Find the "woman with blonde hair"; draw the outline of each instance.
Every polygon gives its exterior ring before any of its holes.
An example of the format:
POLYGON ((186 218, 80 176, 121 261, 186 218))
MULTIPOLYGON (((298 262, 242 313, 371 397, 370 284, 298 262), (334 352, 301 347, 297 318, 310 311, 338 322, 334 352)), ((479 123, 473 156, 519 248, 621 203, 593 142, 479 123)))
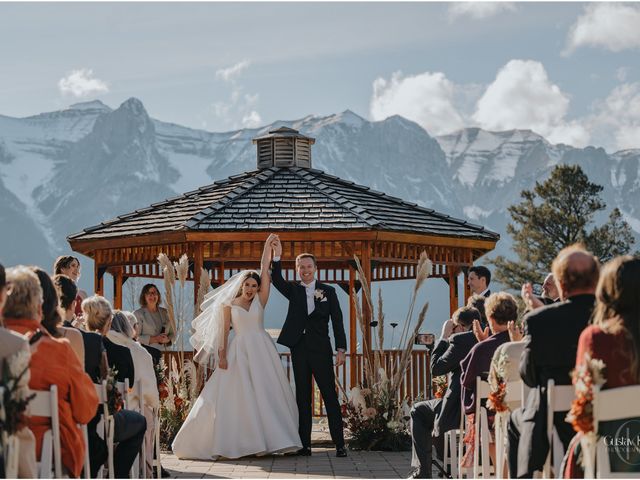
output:
MULTIPOLYGON (((107 336, 112 325, 113 313, 111 305, 103 296, 94 295, 82 301, 82 309, 88 330, 100 333, 103 337, 103 341, 107 354, 109 366, 117 370, 116 380, 123 383, 126 378, 132 386, 135 378, 134 364, 129 348, 113 343, 107 336)), ((143 442, 146 429, 146 420, 144 416, 136 412, 128 410, 120 410, 114 416, 115 425, 114 440, 117 444, 114 456, 115 478, 128 478, 130 470, 143 442)), ((98 445, 104 441, 92 435, 92 440, 93 447, 90 452, 91 461, 92 479, 96 476, 98 469, 106 460, 105 451, 98 445)))

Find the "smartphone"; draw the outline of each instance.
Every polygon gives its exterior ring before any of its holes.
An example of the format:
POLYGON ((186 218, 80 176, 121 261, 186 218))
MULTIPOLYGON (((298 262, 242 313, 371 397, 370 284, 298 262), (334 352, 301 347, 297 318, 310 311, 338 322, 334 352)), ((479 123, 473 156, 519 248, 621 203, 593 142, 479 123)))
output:
POLYGON ((434 345, 435 341, 435 335, 431 333, 420 333, 416 335, 414 344, 415 343, 417 345, 421 345, 430 346, 434 345))

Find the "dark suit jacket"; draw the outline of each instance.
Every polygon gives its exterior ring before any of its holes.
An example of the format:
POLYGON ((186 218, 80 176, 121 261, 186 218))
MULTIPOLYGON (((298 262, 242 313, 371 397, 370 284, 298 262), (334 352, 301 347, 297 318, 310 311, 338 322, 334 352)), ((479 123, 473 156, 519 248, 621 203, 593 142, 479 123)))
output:
POLYGON ((104 346, 107 353, 109 367, 111 368, 116 367, 117 372, 116 378, 118 382, 123 382, 127 377, 129 380, 129 385, 133 387, 134 379, 134 364, 130 350, 126 347, 114 343, 106 337, 102 337, 104 346))
MULTIPOLYGON (((577 295, 565 301, 552 304, 533 311, 524 318, 525 334, 525 345, 520 364, 520 373, 524 382, 531 388, 522 416, 523 423, 518 450, 519 454, 518 474, 542 469, 548 450, 546 423, 547 408, 546 399, 546 386, 549 379, 553 379, 556 384, 563 385, 571 384, 570 372, 575 366, 578 341, 581 333, 588 325, 595 301, 594 295, 577 295)), ((564 421, 565 413, 556 414, 554 423, 566 450, 573 433, 571 426, 564 421)))
MULTIPOLYGON (((100 367, 102 359, 102 354, 105 350, 101 335, 94 332, 88 332, 81 329, 77 329, 82 334, 84 347, 84 368, 86 373, 90 376, 94 383, 100 383, 101 372, 100 371, 100 367)), ((70 322, 62 322, 64 327, 74 328, 70 322)))
POLYGON ((277 342, 290 348, 297 346, 305 333, 309 350, 323 352, 332 352, 328 331, 329 318, 332 323, 335 341, 335 349, 346 349, 346 337, 343 324, 343 317, 335 290, 332 286, 316 281, 316 289, 323 291, 326 301, 316 298, 314 311, 308 315, 307 299, 305 287, 296 282, 288 282, 283 279, 280 261, 273 261, 272 281, 277 290, 289 300, 289 304, 286 319, 277 342))
POLYGON ((460 362, 478 341, 472 331, 453 334, 448 340, 440 340, 436 346, 431 356, 431 373, 432 377, 443 375, 451 373, 448 386, 442 401, 442 407, 435 420, 433 436, 443 435, 447 431, 459 428, 461 407, 461 385, 460 381, 461 373, 460 362))

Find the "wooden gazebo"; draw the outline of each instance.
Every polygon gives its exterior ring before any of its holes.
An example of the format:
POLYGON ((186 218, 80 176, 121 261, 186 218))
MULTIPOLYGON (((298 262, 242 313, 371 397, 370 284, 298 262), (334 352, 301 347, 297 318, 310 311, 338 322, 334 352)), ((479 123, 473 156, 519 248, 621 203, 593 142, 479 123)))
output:
MULTIPOLYGON (((366 277, 371 282, 414 278, 420 252, 426 251, 434 266, 432 278, 441 278, 449 284, 450 310, 454 311, 459 304, 458 276, 465 273, 476 259, 495 248, 499 235, 484 228, 384 194, 311 168, 311 147, 315 140, 283 126, 253 140, 257 147, 257 169, 212 184, 105 222, 68 237, 72 249, 94 259, 95 292, 104 292, 104 273, 110 273, 114 280, 114 306, 122 307, 122 284, 130 277, 161 278, 162 274, 157 264, 158 253, 164 252, 174 260, 186 252, 192 265, 189 278, 198 289, 201 266, 209 271, 213 285, 219 284, 237 270, 258 266, 264 240, 270 232, 279 234, 283 244, 283 265, 285 274, 292 280, 295 275, 293 259, 301 252, 311 252, 317 257, 320 280, 340 286, 351 295, 358 283, 352 256, 359 256, 366 277)), ((353 302, 350 302, 350 355, 352 384, 356 381, 355 355, 357 326, 353 302)), ((365 304, 364 315, 371 316, 365 304)))

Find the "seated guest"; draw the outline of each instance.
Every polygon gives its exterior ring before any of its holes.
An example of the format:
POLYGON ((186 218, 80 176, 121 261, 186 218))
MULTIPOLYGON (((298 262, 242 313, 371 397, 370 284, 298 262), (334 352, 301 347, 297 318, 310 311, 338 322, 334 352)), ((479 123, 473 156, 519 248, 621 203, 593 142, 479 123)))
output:
MULTIPOLYGON (((85 299, 82 303, 83 314, 87 328, 102 335, 109 365, 117 370, 116 379, 119 383, 128 379, 131 386, 135 378, 135 371, 132 356, 128 348, 116 344, 109 340, 106 336, 110 329, 113 315, 112 306, 103 296, 94 295, 85 299)), ((115 425, 114 440, 117 444, 114 454, 114 469, 116 478, 128 478, 130 470, 143 442, 146 429, 146 421, 144 416, 136 412, 128 410, 120 410, 114 415, 115 425)), ((90 434, 90 456, 92 476, 96 475, 100 467, 106 459, 106 449, 102 440, 90 434)))
MULTIPOLYGON (((67 255, 58 257, 54 263, 53 272, 54 275, 62 274, 67 276, 77 284, 80 278, 80 262, 78 258, 74 256, 67 255)), ((82 317, 81 302, 87 297, 87 293, 83 290, 78 289, 74 313, 78 317, 82 317)))
MULTIPOLYGON (((549 449, 546 427, 546 387, 549 379, 553 379, 557 385, 566 385, 571 383, 570 371, 574 368, 579 336, 589 322, 595 301, 594 293, 599 274, 599 261, 580 246, 575 245, 561 250, 551 266, 562 301, 535 310, 526 315, 523 321, 525 346, 520 363, 521 379, 531 388, 524 408, 513 410, 508 425, 508 461, 511 474, 520 478, 531 478, 534 471, 542 469, 549 449)), ((566 412, 557 412, 554 418, 554 425, 565 449, 573 435, 572 426, 564 421, 566 412)))
MULTIPOLYGON (((596 304, 591 325, 586 327, 579 337, 576 361, 576 366, 583 365, 588 354, 592 359, 602 360, 605 365, 605 382, 600 389, 614 388, 640 384, 640 259, 629 256, 620 256, 610 261, 603 267, 596 291, 596 304)), ((610 455, 611 472, 639 472, 640 459, 637 450, 622 464, 616 455, 610 455)), ((578 464, 575 448, 579 443, 580 434, 572 440, 569 453, 565 478, 584 478, 584 473, 578 464)), ((602 436, 606 434, 615 435, 622 422, 612 422, 616 425, 607 425, 597 433, 602 436)))
POLYGON ((130 408, 138 408, 139 402, 143 401, 142 411, 147 421, 146 440, 147 476, 152 476, 152 467, 155 424, 154 409, 159 409, 159 395, 152 358, 145 348, 133 340, 133 332, 125 312, 115 311, 110 330, 107 334, 107 338, 116 344, 128 348, 132 356, 134 364, 135 382, 141 382, 144 399, 139 399, 133 392, 133 403, 130 408))
POLYGON ((174 327, 172 328, 168 313, 166 309, 160 306, 162 302, 159 290, 154 284, 146 284, 142 289, 139 301, 141 307, 133 312, 140 322, 140 329, 139 342, 145 346, 152 356, 155 364, 159 363, 161 355, 161 351, 166 349, 174 339, 175 335, 174 327))
POLYGON ((58 299, 56 291, 52 281, 47 272, 37 267, 32 266, 31 269, 38 277, 43 293, 43 303, 42 307, 43 313, 43 317, 41 323, 54 338, 64 338, 69 341, 81 364, 84 370, 84 345, 81 333, 77 330, 73 328, 62 326, 62 320, 58 308, 58 299))
MULTIPOLYGON (((92 379, 94 383, 100 383, 106 376, 107 368, 108 370, 106 352, 102 340, 102 336, 98 333, 77 329, 82 336, 82 340, 84 345, 84 367, 85 371, 92 379)), ((53 282, 58 298, 60 315, 63 320, 62 326, 72 329, 75 316, 75 308, 77 300, 77 287, 74 281, 65 275, 58 275, 53 276, 53 282)))
POLYGON ((431 478, 432 448, 432 434, 436 439, 436 444, 438 448, 442 446, 442 439, 447 431, 459 428, 460 422, 460 360, 464 358, 477 341, 471 330, 472 322, 480 319, 480 314, 476 309, 469 307, 462 307, 453 314, 452 318, 444 323, 440 339, 435 347, 431 357, 431 377, 450 374, 446 392, 443 397, 420 402, 413 405, 411 412, 412 456, 412 478, 431 478))
POLYGON ((468 272, 467 283, 472 293, 486 297, 488 297, 491 293, 489 287, 491 279, 491 272, 487 267, 481 266, 472 266, 468 272))
MULTIPOLYGON (((30 395, 29 385, 30 373, 28 368, 31 354, 28 342, 24 336, 4 328, 2 313, 4 305, 10 292, 10 288, 6 282, 6 273, 4 267, 0 263, 0 372, 4 371, 5 362, 9 367, 15 377, 19 375, 27 368, 26 372, 21 376, 15 391, 20 393, 24 399, 30 395)), ((23 426, 15 434, 19 441, 18 451, 19 458, 18 465, 18 478, 34 478, 38 475, 35 455, 36 445, 35 438, 29 427, 23 426)), ((6 388, 6 384, 1 385, 6 388)))
POLYGON ((132 312, 128 311, 123 311, 128 321, 131 328, 132 336, 131 338, 138 343, 140 332, 140 323, 138 319, 132 312))
POLYGON ((527 313, 540 307, 560 301, 558 290, 552 273, 549 273, 546 277, 542 285, 543 294, 539 297, 534 295, 531 283, 525 283, 521 289, 521 296, 526 305, 526 309, 527 313))
MULTIPOLYGON (((58 411, 60 430, 62 464, 68 475, 78 477, 82 471, 85 449, 83 436, 78 424, 87 424, 94 415, 98 404, 96 392, 90 378, 85 374, 75 353, 68 342, 54 339, 40 323, 42 316, 42 289, 38 278, 32 270, 22 265, 7 270, 7 280, 12 284, 12 293, 8 298, 4 308, 5 324, 9 329, 28 336, 32 351, 29 386, 31 390, 48 390, 54 383, 58 389, 58 411)), ((43 436, 46 430, 50 429, 50 419, 35 416, 28 419, 28 425, 36 437, 36 457, 41 457, 43 436)))
MULTIPOLYGON (((510 341, 508 329, 508 323, 516 320, 518 310, 516 300, 509 293, 501 292, 490 295, 485 302, 485 310, 489 326, 482 330, 479 320, 473 323, 473 331, 479 342, 471 350, 461 363, 462 373, 461 379, 463 408, 467 416, 467 431, 472 433, 474 424, 477 420, 475 414, 477 398, 476 397, 477 377, 487 381, 491 365, 491 361, 496 350, 501 345, 510 341)), ((476 440, 469 433, 465 439, 468 447, 462 462, 467 468, 473 464, 473 444, 476 440)), ((489 419, 492 423, 493 416, 489 419)))
POLYGON ((497 348, 502 344, 510 341, 508 329, 508 323, 517 319, 517 303, 513 296, 504 292, 500 292, 490 295, 485 302, 485 310, 489 326, 483 330, 481 330, 479 321, 474 322, 473 329, 478 342, 461 362, 462 374, 461 379, 465 413, 470 414, 475 413, 475 403, 476 377, 487 380, 492 358, 497 348))

